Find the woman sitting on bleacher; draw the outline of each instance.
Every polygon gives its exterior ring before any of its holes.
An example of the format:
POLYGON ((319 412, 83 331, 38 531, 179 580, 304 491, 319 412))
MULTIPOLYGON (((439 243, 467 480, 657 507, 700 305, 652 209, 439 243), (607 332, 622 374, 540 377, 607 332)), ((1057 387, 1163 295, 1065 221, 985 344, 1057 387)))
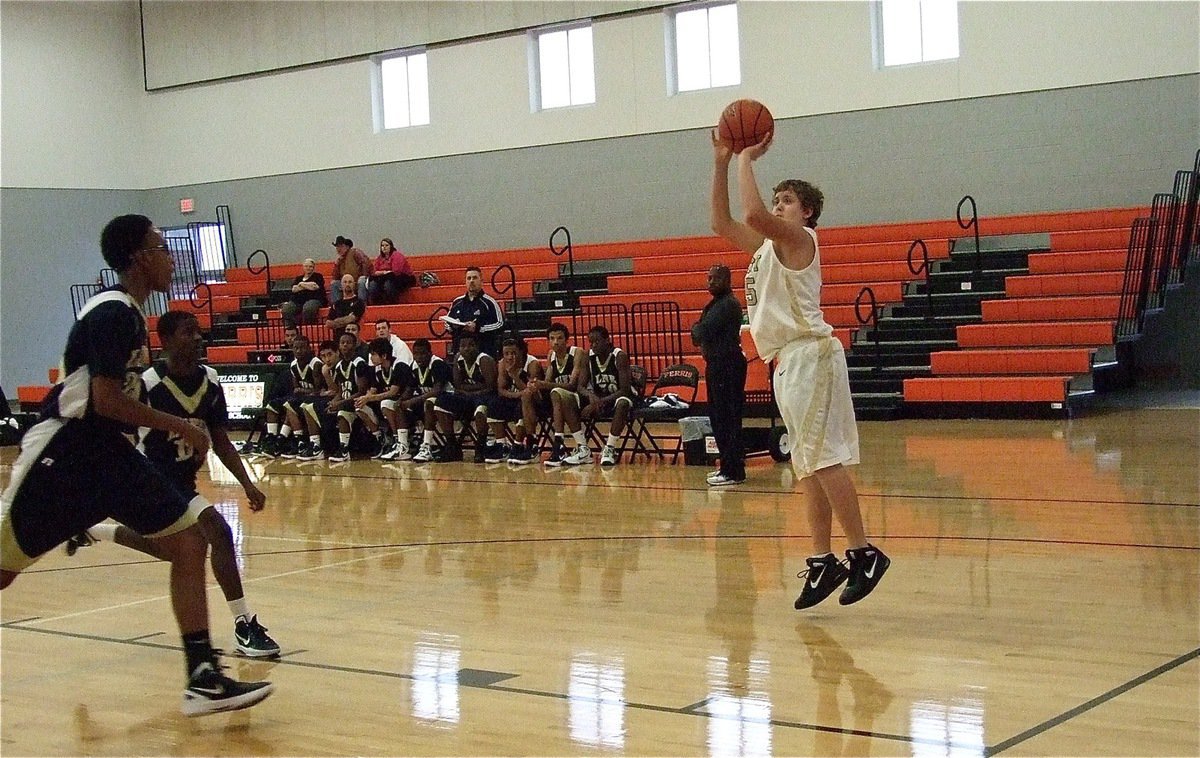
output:
POLYGON ((303 273, 294 280, 291 290, 290 300, 281 306, 282 316, 286 325, 292 325, 296 323, 298 312, 300 315, 300 323, 315 323, 318 319, 321 308, 326 305, 325 283, 323 275, 315 271, 315 261, 311 258, 306 258, 303 263, 303 273))
POLYGON ((416 281, 411 265, 404 254, 396 248, 390 238, 383 238, 379 245, 379 256, 373 261, 372 270, 368 282, 368 305, 391 304, 398 302, 400 295, 414 285, 416 281))

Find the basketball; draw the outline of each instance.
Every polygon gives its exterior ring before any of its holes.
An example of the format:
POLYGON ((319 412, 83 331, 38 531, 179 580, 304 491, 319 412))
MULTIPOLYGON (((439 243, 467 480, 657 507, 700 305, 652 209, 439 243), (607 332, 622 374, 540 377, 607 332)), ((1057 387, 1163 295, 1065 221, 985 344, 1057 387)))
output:
POLYGON ((759 143, 773 130, 774 122, 772 115, 765 105, 753 99, 739 99, 727 106, 722 113, 718 127, 718 137, 721 142, 732 149, 735 154, 740 152, 745 148, 759 143))

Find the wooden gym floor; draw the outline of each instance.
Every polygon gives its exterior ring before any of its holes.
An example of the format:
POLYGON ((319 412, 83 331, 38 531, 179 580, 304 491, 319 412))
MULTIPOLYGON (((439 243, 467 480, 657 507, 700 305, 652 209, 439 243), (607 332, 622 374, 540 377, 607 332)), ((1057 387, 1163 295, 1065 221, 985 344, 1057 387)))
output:
MULTIPOLYGON (((894 562, 875 594, 853 607, 832 600, 805 613, 792 610, 810 534, 788 467, 756 458, 745 487, 712 492, 703 485, 706 468, 644 464, 562 471, 497 466, 270 462, 253 466, 270 503, 260 515, 238 505, 240 490, 225 475, 204 489, 232 524, 243 559, 248 599, 285 651, 277 663, 226 658, 235 677, 273 679, 279 690, 261 706, 237 713, 188 720, 178 713, 184 670, 166 595, 167 566, 112 544, 46 556, 3 594, 0 612, 0 753, 7 755, 1007 755, 1200 755, 1200 410, 1118 409, 1070 421, 861 423, 863 464, 855 469, 869 532, 894 562)), ((209 594, 214 644, 231 649, 233 624, 214 583, 209 594)), ((7 483, 16 449, 0 450, 0 480, 7 483)))

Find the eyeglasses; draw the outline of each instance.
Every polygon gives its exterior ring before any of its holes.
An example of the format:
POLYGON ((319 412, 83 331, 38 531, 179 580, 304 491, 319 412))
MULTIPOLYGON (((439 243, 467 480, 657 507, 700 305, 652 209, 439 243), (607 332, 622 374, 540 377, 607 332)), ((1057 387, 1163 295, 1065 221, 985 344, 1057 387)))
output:
POLYGON ((170 249, 166 244, 155 246, 142 248, 141 251, 152 252, 162 252, 171 253, 170 249))

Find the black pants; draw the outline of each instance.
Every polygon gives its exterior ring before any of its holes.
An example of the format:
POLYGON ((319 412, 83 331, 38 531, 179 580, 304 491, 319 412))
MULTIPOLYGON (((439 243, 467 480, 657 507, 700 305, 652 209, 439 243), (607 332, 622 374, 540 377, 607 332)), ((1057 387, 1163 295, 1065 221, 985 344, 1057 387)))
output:
POLYGON ((708 392, 708 411, 719 453, 721 473, 728 477, 740 480, 745 478, 745 458, 742 428, 745 399, 746 361, 741 352, 725 356, 714 356, 706 361, 706 380, 708 392))

